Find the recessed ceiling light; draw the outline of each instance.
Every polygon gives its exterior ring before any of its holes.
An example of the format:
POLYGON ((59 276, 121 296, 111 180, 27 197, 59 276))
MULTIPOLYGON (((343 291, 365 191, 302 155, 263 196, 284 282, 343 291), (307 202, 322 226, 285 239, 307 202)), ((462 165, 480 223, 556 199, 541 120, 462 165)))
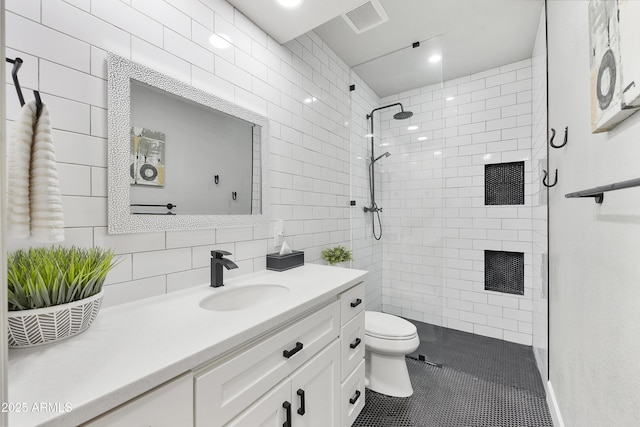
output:
POLYGON ((216 48, 221 49, 226 49, 231 46, 232 41, 230 37, 228 35, 224 34, 215 34, 215 33, 210 36, 209 40, 210 44, 216 48))
POLYGON ((290 9, 298 7, 302 2, 304 0, 276 0, 279 5, 285 8, 289 8, 290 9))
POLYGON ((426 136, 421 136, 423 137, 418 137, 417 140, 420 141, 424 141, 428 139, 426 136))
POLYGON ((437 54, 433 54, 429 59, 429 62, 434 63, 439 62, 441 59, 442 58, 441 55, 437 54))
POLYGON ((419 129, 418 128, 418 126, 414 125, 410 126, 406 128, 411 131, 419 129))

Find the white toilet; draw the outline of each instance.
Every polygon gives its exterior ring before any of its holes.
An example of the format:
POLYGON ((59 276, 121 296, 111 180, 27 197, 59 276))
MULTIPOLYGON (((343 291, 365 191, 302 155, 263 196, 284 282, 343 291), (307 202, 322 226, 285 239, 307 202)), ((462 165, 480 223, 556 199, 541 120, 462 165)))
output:
POLYGON ((413 393, 413 389, 411 384, 405 359, 406 355, 416 350, 420 342, 415 325, 399 317, 385 313, 365 311, 365 362, 366 376, 365 383, 366 387, 374 391, 385 395, 397 397, 410 397, 413 393))

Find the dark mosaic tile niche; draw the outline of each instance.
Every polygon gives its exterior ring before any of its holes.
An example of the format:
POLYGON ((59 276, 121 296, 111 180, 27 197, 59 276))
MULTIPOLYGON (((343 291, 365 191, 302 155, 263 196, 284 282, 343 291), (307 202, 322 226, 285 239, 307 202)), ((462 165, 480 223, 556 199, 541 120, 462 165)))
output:
POLYGON ((524 161, 519 162, 490 164, 485 165, 485 205, 524 205, 524 161))
POLYGON ((495 291, 505 293, 520 295, 524 295, 524 253, 500 251, 495 251, 485 250, 485 290, 495 291))

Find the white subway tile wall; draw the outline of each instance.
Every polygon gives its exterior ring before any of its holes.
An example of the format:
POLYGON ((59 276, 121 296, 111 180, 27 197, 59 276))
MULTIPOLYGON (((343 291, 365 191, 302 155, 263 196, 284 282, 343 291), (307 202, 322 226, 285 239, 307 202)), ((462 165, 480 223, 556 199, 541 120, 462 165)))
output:
POLYGON ((538 184, 539 161, 532 162, 532 102, 531 59, 518 62, 450 81, 382 99, 381 103, 403 102, 405 109, 415 112, 411 119, 402 121, 392 120, 393 111, 382 112, 380 126, 380 151, 391 151, 392 156, 379 163, 385 236, 382 258, 382 307, 384 311, 422 321, 528 345, 532 344, 532 305, 534 274, 540 277, 539 256, 534 270, 533 239, 541 247, 545 237, 541 234, 544 218, 534 219, 532 209, 537 206, 541 191, 538 184), (484 164, 525 161, 525 202, 523 206, 484 206, 484 164), (523 296, 498 293, 484 290, 484 253, 486 249, 523 252, 525 263, 525 292, 523 296), (407 130, 408 125, 418 125, 418 130, 407 130), (534 168, 536 184, 532 184, 534 168))
MULTIPOLYGON (((281 46, 224 0, 145 0, 119 1, 7 0, 6 32, 8 57, 19 56, 26 60, 20 72, 24 88, 41 90, 42 98, 51 110, 64 207, 67 244, 114 248, 121 263, 107 277, 105 307, 209 282, 209 252, 216 247, 230 251, 240 268, 227 273, 228 278, 265 268, 265 253, 273 252, 272 225, 193 232, 148 233, 113 236, 106 233, 107 180, 106 51, 111 51, 265 115, 270 119, 272 220, 284 219, 285 240, 296 249, 304 250, 307 263, 321 262, 320 253, 325 246, 350 245, 350 212, 354 212, 354 266, 373 271, 367 282, 369 308, 380 308, 380 246, 376 246, 376 259, 368 243, 370 219, 360 210, 366 196, 366 139, 360 136, 352 148, 349 119, 355 108, 363 121, 356 125, 365 128, 364 114, 379 105, 379 100, 313 32, 281 46), (230 35, 234 45, 223 51, 214 49, 207 40, 213 31, 230 35), (350 177, 353 173, 359 194, 350 195, 350 177), (358 198, 358 208, 350 208, 349 199, 358 198), (358 93, 349 93, 350 83, 357 83, 358 93), (351 152, 362 158, 352 165, 351 152)), ((8 125, 20 108, 14 96, 7 97, 8 125)), ((28 242, 10 242, 14 248, 29 246, 28 242)))

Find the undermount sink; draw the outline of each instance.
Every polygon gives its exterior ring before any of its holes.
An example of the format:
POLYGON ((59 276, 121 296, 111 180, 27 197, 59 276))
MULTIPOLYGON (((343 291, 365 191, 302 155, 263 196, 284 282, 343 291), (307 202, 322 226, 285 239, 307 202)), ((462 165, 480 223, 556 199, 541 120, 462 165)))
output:
POLYGON ((287 287, 275 284, 253 284, 241 286, 225 288, 221 289, 214 294, 202 299, 199 305, 201 308, 212 311, 237 311, 251 308, 268 303, 286 294, 290 291, 287 287))

